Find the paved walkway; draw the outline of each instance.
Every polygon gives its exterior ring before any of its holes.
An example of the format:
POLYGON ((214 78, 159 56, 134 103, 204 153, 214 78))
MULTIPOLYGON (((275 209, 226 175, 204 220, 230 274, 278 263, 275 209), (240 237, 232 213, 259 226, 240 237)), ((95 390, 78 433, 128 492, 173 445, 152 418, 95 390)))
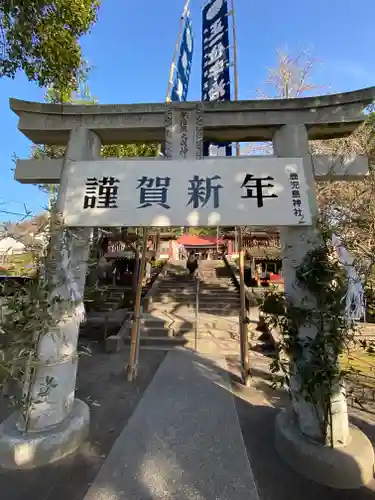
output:
POLYGON ((205 354, 204 358, 181 348, 168 353, 129 422, 117 440, 84 500, 159 500, 163 499, 194 500, 259 500, 243 440, 224 358, 205 354))

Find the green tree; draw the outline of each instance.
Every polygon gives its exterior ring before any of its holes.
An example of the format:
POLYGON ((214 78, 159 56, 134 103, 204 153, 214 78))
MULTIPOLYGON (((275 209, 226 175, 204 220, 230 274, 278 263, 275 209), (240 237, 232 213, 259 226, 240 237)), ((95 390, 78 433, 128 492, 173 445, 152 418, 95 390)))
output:
POLYGON ((29 80, 37 82, 39 86, 48 86, 52 84, 57 88, 65 89, 68 94, 76 88, 82 66, 82 56, 79 38, 89 32, 97 19, 97 12, 100 0, 4 0, 0 4, 0 23, 1 29, 0 76, 4 76, 14 78, 18 70, 22 70, 29 80))
POLYGON ((193 235, 200 236, 204 237, 205 236, 217 237, 217 228, 215 227, 190 227, 192 228, 188 228, 187 233, 193 235))
MULTIPOLYGON (((311 154, 331 155, 340 158, 348 157, 352 155, 366 155, 370 166, 369 173, 365 180, 348 182, 344 181, 334 181, 318 183, 316 187, 317 191, 319 211, 321 217, 329 228, 340 237, 346 247, 355 259, 355 267, 364 278, 368 293, 368 299, 372 304, 375 313, 375 207, 373 200, 375 196, 375 115, 373 105, 365 122, 358 127, 350 136, 328 140, 310 141, 309 145, 311 154)), ((283 99, 300 97, 312 92, 323 89, 313 83, 312 74, 317 62, 306 49, 295 57, 283 51, 277 50, 277 64, 268 71, 268 78, 265 83, 267 90, 257 90, 258 95, 262 98, 276 98, 283 99)), ((266 143, 253 150, 261 149, 265 154, 273 154, 272 144, 266 143)))
MULTIPOLYGON (((97 100, 93 97, 87 84, 87 75, 89 71, 88 65, 83 61, 81 65, 79 77, 77 84, 77 88, 74 92, 69 85, 58 87, 52 85, 48 87, 45 96, 45 102, 53 104, 65 104, 69 103, 74 104, 96 104, 97 100)), ((31 157, 37 159, 44 159, 42 158, 55 159, 61 158, 64 156, 66 148, 64 146, 46 145, 37 145, 32 148, 31 157)), ((37 186, 43 191, 50 194, 50 204, 58 192, 58 185, 42 184, 37 186)))
POLYGON ((369 160, 369 172, 364 180, 348 182, 334 181, 317 184, 318 201, 321 215, 334 232, 339 235, 345 246, 355 259, 355 267, 364 280, 369 311, 373 322, 375 318, 375 206, 374 202, 375 194, 375 113, 371 112, 364 123, 360 126, 348 137, 338 139, 312 142, 310 146, 313 154, 329 154, 339 157, 345 157, 358 154, 366 155, 369 160))
POLYGON ((104 157, 114 157, 118 158, 125 157, 153 157, 157 156, 158 150, 158 144, 130 144, 126 145, 106 145, 102 147, 101 156, 104 157))
MULTIPOLYGON (((98 100, 92 95, 87 83, 87 77, 89 70, 87 63, 83 62, 80 69, 80 74, 76 90, 74 91, 68 86, 60 88, 51 85, 47 90, 45 96, 45 102, 54 104, 67 103, 77 105, 83 105, 81 104, 92 105, 97 104, 98 100)), ((121 145, 104 145, 101 149, 101 156, 105 158, 108 157, 114 157, 118 158, 125 157, 155 157, 158 153, 158 144, 125 144, 121 145)), ((61 158, 65 152, 65 146, 42 145, 38 145, 33 148, 32 157, 37 159, 46 158, 52 159, 61 158)))
MULTIPOLYGON (((51 103, 69 103, 77 105, 82 104, 92 105, 97 103, 97 99, 93 97, 87 84, 87 80, 88 66, 82 65, 77 91, 73 91, 69 87, 57 88, 51 85, 47 90, 45 97, 46 102, 51 103)), ((158 144, 126 144, 124 145, 104 145, 101 149, 101 156, 105 158, 142 157, 155 157, 158 153, 158 144)), ((37 159, 47 158, 50 159, 56 159, 64 157, 66 147, 62 146, 47 145, 35 145, 32 150, 31 157, 37 159)), ((50 199, 54 198, 58 192, 58 185, 47 185, 43 184, 38 187, 45 192, 50 193, 50 199)))

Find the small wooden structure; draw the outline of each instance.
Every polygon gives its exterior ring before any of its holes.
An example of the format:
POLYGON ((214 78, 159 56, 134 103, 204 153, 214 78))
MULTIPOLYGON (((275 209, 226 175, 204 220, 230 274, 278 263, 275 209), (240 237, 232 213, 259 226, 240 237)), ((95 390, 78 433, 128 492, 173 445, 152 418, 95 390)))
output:
MULTIPOLYGON (((271 282, 276 283, 282 282, 282 260, 280 240, 277 230, 254 231, 250 229, 243 229, 242 237, 245 263, 245 280, 247 285, 250 285, 250 280, 254 279, 255 275, 258 274, 258 284, 271 282)), ((227 255, 230 260, 234 260, 239 258, 239 240, 236 231, 227 231, 224 236, 227 241, 227 255)))

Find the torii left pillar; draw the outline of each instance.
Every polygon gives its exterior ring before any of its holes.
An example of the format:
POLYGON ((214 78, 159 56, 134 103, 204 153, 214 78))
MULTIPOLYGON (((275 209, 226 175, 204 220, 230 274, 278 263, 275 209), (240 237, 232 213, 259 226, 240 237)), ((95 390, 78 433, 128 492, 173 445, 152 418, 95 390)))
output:
MULTIPOLYGON (((79 325, 76 315, 68 313, 63 315, 56 328, 43 337, 37 349, 37 364, 29 386, 25 388, 25 392, 29 392, 31 398, 26 429, 25 420, 20 413, 14 413, 0 425, 0 466, 9 469, 30 469, 54 462, 75 451, 87 437, 90 423, 90 413, 87 404, 75 398, 75 390, 78 361, 77 348, 79 325), (46 380, 52 379, 52 386, 46 392, 46 380)), ((66 275, 56 280, 56 289, 52 292, 67 301, 71 300, 71 284, 75 289, 76 299, 83 304, 83 295, 87 269, 90 230, 77 230, 77 237, 70 242, 71 266, 70 286, 67 286, 66 275)), ((57 206, 58 213, 62 211, 66 189, 68 167, 71 162, 100 159, 100 138, 92 131, 79 125, 71 131, 60 181, 60 190, 57 206)), ((61 255, 57 255, 57 262, 61 261, 61 255)))

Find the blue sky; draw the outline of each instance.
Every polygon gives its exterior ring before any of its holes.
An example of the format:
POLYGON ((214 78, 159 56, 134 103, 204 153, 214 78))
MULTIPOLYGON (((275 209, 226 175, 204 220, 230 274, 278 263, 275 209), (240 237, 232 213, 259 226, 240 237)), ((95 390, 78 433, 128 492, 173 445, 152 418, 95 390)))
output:
MULTIPOLYGON (((342 92, 375 85, 375 33, 373 26, 375 11, 375 0, 316 0, 312 3, 299 0, 236 0, 238 49, 239 89, 239 99, 251 99, 255 97, 255 89, 261 86, 267 76, 267 68, 274 66, 276 59, 276 48, 288 48, 288 52, 295 55, 308 46, 318 62, 313 73, 314 83, 324 86, 324 92, 342 92)), ((167 82, 180 16, 185 0, 102 0, 98 22, 90 34, 81 41, 85 57, 93 67, 88 81, 92 94, 102 103, 162 102, 165 97, 167 82)), ((26 100, 43 101, 44 90, 30 83, 21 74, 14 80, 0 79, 1 146, 0 153, 1 167, 0 208, 16 212, 22 211, 24 203, 36 214, 46 205, 45 196, 32 186, 21 185, 13 180, 12 157, 14 153, 23 158, 29 156, 30 144, 17 129, 17 117, 10 112, 8 100, 11 96, 26 100)), ((191 0, 191 11, 196 43, 189 94, 189 100, 200 100, 200 58, 201 0, 191 0)), ((8 216, 0 214, 0 220, 6 220, 8 216)))

